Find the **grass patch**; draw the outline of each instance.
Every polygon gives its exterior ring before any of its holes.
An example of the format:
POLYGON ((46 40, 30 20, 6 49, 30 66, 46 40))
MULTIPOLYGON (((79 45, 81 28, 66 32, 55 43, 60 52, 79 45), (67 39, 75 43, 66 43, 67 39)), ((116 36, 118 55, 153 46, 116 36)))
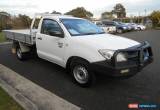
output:
POLYGON ((0 43, 7 41, 6 40, 5 35, 4 37, 4 33, 0 32, 0 43))
POLYGON ((25 110, 21 107, 19 107, 21 106, 17 104, 2 88, 0 88, 0 110, 25 110))

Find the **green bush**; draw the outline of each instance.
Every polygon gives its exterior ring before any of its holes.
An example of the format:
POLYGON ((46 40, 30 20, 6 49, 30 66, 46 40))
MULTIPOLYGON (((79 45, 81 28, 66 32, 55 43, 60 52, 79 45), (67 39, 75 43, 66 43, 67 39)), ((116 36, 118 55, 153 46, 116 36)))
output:
POLYGON ((152 20, 154 28, 155 27, 160 27, 160 11, 153 11, 150 16, 151 21, 152 20))
POLYGON ((0 33, 0 43, 3 42, 7 41, 6 40, 6 39, 3 33, 1 31, 0 33))

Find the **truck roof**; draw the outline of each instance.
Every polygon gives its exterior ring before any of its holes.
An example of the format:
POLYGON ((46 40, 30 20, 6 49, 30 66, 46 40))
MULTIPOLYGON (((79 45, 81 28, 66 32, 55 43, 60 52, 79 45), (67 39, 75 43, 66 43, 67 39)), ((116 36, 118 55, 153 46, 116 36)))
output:
POLYGON ((55 16, 43 16, 43 18, 49 18, 58 20, 61 19, 65 19, 63 18, 68 19, 81 19, 83 18, 72 17, 74 16, 62 15, 59 15, 55 16))
POLYGON ((50 14, 46 13, 48 14, 44 13, 36 13, 34 17, 34 19, 38 17, 44 18, 48 18, 57 20, 65 18, 66 19, 83 19, 81 18, 71 16, 73 15, 69 15, 55 14, 50 14))

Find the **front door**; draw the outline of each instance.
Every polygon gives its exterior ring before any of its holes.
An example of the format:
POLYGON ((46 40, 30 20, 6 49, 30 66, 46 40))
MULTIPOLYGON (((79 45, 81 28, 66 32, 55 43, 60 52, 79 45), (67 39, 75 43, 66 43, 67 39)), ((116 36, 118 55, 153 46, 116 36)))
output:
POLYGON ((63 31, 62 29, 58 23, 57 21, 50 19, 43 19, 42 24, 41 32, 37 33, 36 40, 37 52, 39 57, 50 61, 56 63, 60 65, 63 65, 64 50, 64 40, 63 36, 60 36, 60 34, 55 34, 54 36, 53 32, 55 32, 62 33, 63 35, 63 31))

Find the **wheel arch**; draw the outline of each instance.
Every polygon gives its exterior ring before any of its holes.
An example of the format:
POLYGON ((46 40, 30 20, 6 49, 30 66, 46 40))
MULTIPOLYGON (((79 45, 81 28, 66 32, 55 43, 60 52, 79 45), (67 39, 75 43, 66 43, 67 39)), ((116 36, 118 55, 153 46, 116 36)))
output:
POLYGON ((81 57, 77 56, 73 56, 69 57, 67 61, 66 66, 65 66, 68 71, 70 66, 70 65, 72 61, 73 60, 77 60, 77 59, 88 62, 89 64, 90 62, 89 61, 81 57))

